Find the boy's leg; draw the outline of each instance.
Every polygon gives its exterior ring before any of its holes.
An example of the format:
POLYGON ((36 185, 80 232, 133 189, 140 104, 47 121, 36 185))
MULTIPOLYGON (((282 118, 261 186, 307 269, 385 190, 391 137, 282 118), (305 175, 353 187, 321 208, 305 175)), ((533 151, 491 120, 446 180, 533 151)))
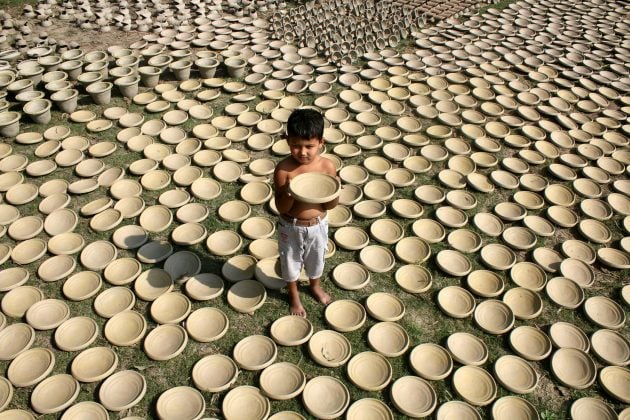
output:
POLYGON ((322 219, 319 224, 310 228, 309 235, 310 240, 304 260, 306 273, 309 277, 310 282, 309 286, 309 290, 312 296, 322 304, 326 305, 331 302, 331 297, 321 288, 321 277, 324 267, 324 259, 328 243, 328 223, 327 219, 322 219))
POLYGON ((327 305, 330 303, 331 299, 330 295, 325 292, 322 288, 320 282, 320 277, 315 279, 310 279, 309 289, 312 296, 316 299, 322 304, 327 305))
POLYGON ((304 317, 306 316, 306 312, 303 306, 299 296, 298 285, 298 281, 293 281, 288 283, 287 287, 289 296, 290 311, 291 315, 294 315, 304 317))
POLYGON ((301 238, 295 227, 281 222, 278 231, 279 234, 278 238, 282 277, 287 283, 287 287, 289 298, 290 314, 305 317, 306 313, 299 297, 298 284, 298 280, 301 264, 298 257, 299 253, 298 250, 301 249, 301 238))

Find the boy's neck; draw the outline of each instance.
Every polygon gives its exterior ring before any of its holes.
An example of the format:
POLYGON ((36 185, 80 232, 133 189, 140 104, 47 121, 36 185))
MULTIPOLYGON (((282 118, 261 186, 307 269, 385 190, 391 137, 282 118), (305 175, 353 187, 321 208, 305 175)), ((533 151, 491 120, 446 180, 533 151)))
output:
POLYGON ((296 166, 300 167, 308 167, 315 164, 319 162, 321 158, 321 154, 317 154, 311 162, 307 163, 302 163, 296 159, 292 156, 291 157, 291 158, 296 165, 296 166))

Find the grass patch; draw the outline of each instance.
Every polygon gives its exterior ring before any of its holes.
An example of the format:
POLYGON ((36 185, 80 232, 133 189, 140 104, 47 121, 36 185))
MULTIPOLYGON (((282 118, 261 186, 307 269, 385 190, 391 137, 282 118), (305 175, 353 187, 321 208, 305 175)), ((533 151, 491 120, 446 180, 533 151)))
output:
MULTIPOLYGON (((129 347, 114 347, 119 359, 118 370, 131 369, 141 372, 148 380, 147 395, 138 405, 119 414, 155 417, 155 403, 160 394, 170 388, 182 385, 192 386, 191 372, 195 363, 205 355, 220 354, 232 355, 234 346, 245 337, 255 334, 269 335, 270 326, 276 319, 287 314, 286 292, 269 290, 265 305, 254 314, 240 314, 230 309, 225 294, 208 302, 192 302, 192 310, 210 306, 221 309, 229 318, 230 328, 226 335, 216 342, 198 343, 191 339, 183 353, 170 361, 153 361, 146 356, 141 344, 129 347)), ((465 286, 465 280, 445 275, 432 258, 424 265, 432 275, 433 288, 423 295, 409 295, 396 285, 393 273, 403 265, 399 261, 389 273, 371 273, 371 283, 362 290, 346 291, 332 285, 331 272, 335 266, 346 261, 357 260, 357 253, 339 250, 326 263, 323 283, 335 300, 350 299, 363 303, 371 293, 384 291, 392 294, 404 303, 407 315, 399 322, 409 334, 411 347, 428 342, 444 345, 449 335, 459 331, 472 333, 485 341, 489 351, 488 370, 496 359, 511 352, 506 336, 495 336, 482 332, 471 319, 453 319, 443 314, 436 304, 436 295, 441 288, 451 285, 465 286)), ((533 364, 540 377, 540 384, 535 392, 524 397, 536 406, 544 419, 566 418, 570 402, 582 396, 604 396, 609 404, 618 409, 623 408, 607 397, 597 385, 586 391, 576 391, 561 387, 551 375, 548 362, 538 362, 533 364)), ((73 136, 83 136, 92 144, 109 140, 119 146, 114 153, 102 159, 108 167, 127 168, 130 163, 144 157, 142 153, 129 151, 116 135, 122 128, 116 127, 101 133, 91 133, 85 130, 85 125, 71 122, 67 116, 54 111, 52 121, 44 127, 23 122, 22 131, 42 132, 48 127, 61 124, 70 127, 73 136)), ((325 368, 313 362, 306 347, 285 347, 279 346, 277 361, 289 361, 300 367, 309 379, 321 375, 331 375, 342 380, 349 389, 352 400, 368 397, 377 398, 392 406, 388 388, 379 392, 365 392, 351 383, 344 367, 325 368)), ((533 321, 518 321, 516 325, 533 325, 545 329, 557 321, 573 322, 589 335, 597 329, 582 313, 559 308, 541 292, 544 308, 542 314, 533 321)), ((228 201, 239 199, 240 183, 223 183, 220 197, 208 201, 192 199, 209 207, 210 215, 203 223, 209 233, 225 229, 238 230, 238 224, 223 221, 215 214, 220 205, 228 201)), ((618 287, 626 281, 627 271, 613 272, 596 265, 596 282, 593 288, 586 290, 587 297, 602 294, 617 299, 618 287)), ((55 347, 52 331, 37 331, 34 347, 51 347, 57 359, 53 373, 67 373, 76 353, 64 352, 55 347)), ((498 188, 492 195, 473 192, 478 202, 476 210, 467 212, 470 220, 479 211, 491 212, 496 204, 509 200, 513 191, 498 188)), ((203 272, 220 273, 221 267, 229 257, 211 256, 203 243, 190 247, 175 246, 175 251, 191 250, 201 257, 203 272)), ((28 284, 39 287, 47 298, 65 299, 62 292, 63 281, 46 283, 36 277, 39 261, 26 266, 31 275, 28 284)), ((413 198, 415 187, 425 184, 438 184, 436 176, 447 162, 436 162, 428 173, 417 175, 413 186, 397 189, 394 198, 413 198)), ((367 340, 367 331, 378 322, 370 317, 362 328, 345 336, 351 343, 353 354, 371 350, 367 340)), ((304 293, 303 303, 316 332, 331 327, 325 322, 322 306, 304 293)), ((68 302, 72 316, 88 316, 94 318, 102 332, 107 319, 96 316, 92 308, 93 298, 78 302, 68 302)), ((81 217, 76 229, 87 241, 110 240, 113 231, 95 232, 90 229, 88 218, 81 217)), ((72 167, 58 169, 53 174, 27 180, 39 186, 55 178, 73 182, 79 179, 72 167)), ((459 398, 448 380, 432 382, 440 404, 459 398)), ((218 394, 203 393, 207 404, 205 416, 222 416, 221 403, 227 391, 218 394)), ((70 207, 78 212, 82 206, 107 194, 107 189, 102 187, 90 193, 73 196, 70 207)), ((393 369, 393 379, 414 374, 406 355, 389 360, 393 369)), ((575 230, 559 229, 557 236, 539 240, 538 245, 558 250, 563 237, 579 237, 575 230)), ((293 410, 306 414, 299 398, 287 401, 272 401, 272 413, 284 410, 293 410)), ((16 390, 10 407, 29 409, 31 388, 16 390)), ((98 400, 99 384, 83 384, 78 401, 98 400)), ((147 319, 150 331, 158 325, 150 317, 150 303, 138 300, 133 308, 147 319)), ((240 371, 236 385, 258 385, 258 372, 240 371)), ((41 158, 34 155, 35 147, 12 143, 14 152, 24 154, 32 162, 41 158)), ((176 187, 173 183, 161 191, 143 193, 146 206, 158 204, 160 193, 176 187)), ((213 108, 214 116, 221 115, 229 100, 229 94, 208 103, 213 108)), ((134 112, 142 112, 143 108, 115 96, 109 106, 123 106, 134 112)), ((18 207, 22 215, 37 214, 40 198, 18 207)), ((616 215, 607 225, 613 231, 615 240, 622 238, 621 217, 616 215)), ((365 159, 379 153, 367 151, 357 157, 344 160, 344 165, 361 165, 365 159)), ((399 218, 388 212, 385 217, 393 218, 404 227, 406 235, 412 235, 412 220, 399 218)), ((175 221, 166 231, 150 234, 150 239, 168 239, 172 231, 179 223, 175 221)), ((270 215, 267 205, 252 205, 252 215, 270 215)), ((368 231, 373 220, 355 218, 352 223, 368 231)), ((485 245, 501 240, 485 235, 469 223, 468 227, 480 234, 485 245)), ((252 153, 252 158, 265 156, 277 161, 283 158, 268 151, 252 153)), ((398 46, 398 52, 407 52, 414 48, 410 37, 398 46)), ((296 96, 307 106, 313 103, 315 95, 304 93, 296 96)), ((444 242, 430 245, 433 256, 449 246, 444 242)), ((101 118, 103 109, 83 101, 81 108, 93 110, 101 118)), ((197 124, 210 122, 190 119, 182 126, 188 132, 197 124)), ((477 255, 468 255, 475 269, 485 268, 477 255)), ((512 1, 504 1, 482 7, 481 13, 491 7, 504 8, 512 1)), ((396 117, 384 115, 381 125, 395 126, 396 117)), ((437 206, 425 205, 424 218, 433 217, 437 206)), ((92 346, 112 346, 100 335, 92 346)), ((134 257, 135 251, 119 250, 119 257, 134 257)), ((514 150, 504 148, 500 154, 504 157, 515 155, 514 150)), ((512 287, 508 272, 500 273, 508 287, 512 287)), ((336 95, 345 87, 335 84, 330 96, 336 95)), ((246 143, 233 143, 231 147, 241 150, 247 149, 246 143)), ((137 217, 122 221, 120 226, 139 222, 137 217)), ((251 240, 246 239, 239 253, 246 253, 251 240)), ((17 243, 5 235, 2 240, 13 247, 17 243)), ((0 361, 0 369, 5 373, 10 362, 0 361)), ((251 111, 261 99, 257 98, 248 104, 251 111)), ((247 87, 248 92, 257 93, 262 87, 247 87)), ((160 114, 145 114, 145 119, 159 118, 160 114)), ((519 261, 532 258, 524 253, 519 253, 519 261)), ((428 127, 436 121, 422 120, 423 127, 428 127)), ((366 127, 366 135, 373 134, 376 127, 366 127)), ((204 168, 204 176, 211 177, 211 168, 204 168)), ((488 416, 490 411, 479 409, 480 414, 488 416)), ((486 175, 494 169, 478 169, 486 175)), ((153 268, 152 264, 143 264, 143 270, 153 268)), ((498 396, 509 395, 501 387, 498 396)), ((138 180, 142 177, 127 174, 128 178, 138 180)), ((9 260, 2 268, 14 266, 9 260)), ((182 291, 183 287, 178 284, 173 290, 182 291)), ((40 233, 39 238, 49 239, 45 233, 40 233)), ((187 93, 186 98, 192 99, 195 93, 187 93)), ((105 281, 103 289, 113 287, 105 281)), ((328 144, 329 153, 335 145, 328 144)), ((369 179, 382 178, 372 174, 369 179)), ((626 326, 621 334, 630 332, 626 326)), ((19 0, 9 0, 12 5, 19 0)))

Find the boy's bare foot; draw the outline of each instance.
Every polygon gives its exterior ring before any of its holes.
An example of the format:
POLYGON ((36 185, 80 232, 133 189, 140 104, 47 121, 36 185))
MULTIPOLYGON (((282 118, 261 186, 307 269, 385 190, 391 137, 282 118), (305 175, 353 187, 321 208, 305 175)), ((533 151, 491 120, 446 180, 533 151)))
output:
POLYGON ((301 302, 299 295, 298 289, 297 282, 289 282, 287 286, 288 290, 290 307, 290 311, 291 315, 294 315, 302 317, 306 317, 306 312, 301 302))
POLYGON ((321 287, 318 283, 316 284, 310 284, 309 288, 311 295, 321 303, 325 305, 328 305, 331 301, 332 300, 329 294, 326 293, 321 287))
POLYGON ((301 302, 298 297, 298 299, 294 301, 293 299, 291 300, 290 305, 290 311, 291 315, 293 315, 302 317, 306 317, 306 312, 301 302))

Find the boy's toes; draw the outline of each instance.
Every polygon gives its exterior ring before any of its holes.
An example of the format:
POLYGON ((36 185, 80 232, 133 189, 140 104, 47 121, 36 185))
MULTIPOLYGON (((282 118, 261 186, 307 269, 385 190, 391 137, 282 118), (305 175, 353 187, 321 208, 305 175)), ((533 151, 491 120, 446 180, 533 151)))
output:
POLYGON ((290 311, 291 315, 293 315, 301 317, 306 317, 306 312, 302 305, 298 305, 294 306, 293 305, 290 307, 290 311))
POLYGON ((324 291, 321 287, 317 286, 315 287, 311 287, 311 293, 314 298, 324 305, 328 305, 331 301, 332 300, 331 296, 324 291))

